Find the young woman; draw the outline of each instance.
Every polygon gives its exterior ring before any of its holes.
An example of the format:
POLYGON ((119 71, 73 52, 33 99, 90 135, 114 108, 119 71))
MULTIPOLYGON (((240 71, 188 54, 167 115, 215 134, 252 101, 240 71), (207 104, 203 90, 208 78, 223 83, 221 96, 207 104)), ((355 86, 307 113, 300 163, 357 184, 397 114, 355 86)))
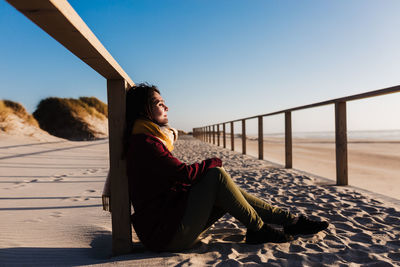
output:
POLYGON ((304 216, 297 217, 287 211, 274 207, 239 188, 224 169, 222 161, 217 158, 213 158, 189 165, 184 164, 171 154, 177 135, 176 131, 168 126, 168 109, 156 86, 140 84, 128 90, 126 101, 126 120, 127 124, 126 141, 126 152, 130 199, 135 211, 131 217, 133 226, 141 242, 148 248, 155 251, 177 251, 191 248, 198 240, 199 235, 206 230, 227 212, 247 227, 246 244, 256 244, 268 242, 286 242, 293 239, 292 235, 301 234, 314 234, 326 228, 329 223, 310 220, 304 216), (278 224, 283 226, 283 231, 272 228, 267 224, 278 224))

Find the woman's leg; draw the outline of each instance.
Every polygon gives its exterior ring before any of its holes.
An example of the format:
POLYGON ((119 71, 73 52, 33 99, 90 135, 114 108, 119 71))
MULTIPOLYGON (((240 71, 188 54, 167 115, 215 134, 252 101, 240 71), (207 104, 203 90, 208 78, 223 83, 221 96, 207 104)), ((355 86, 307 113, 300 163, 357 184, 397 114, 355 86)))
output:
POLYGON ((180 250, 190 248, 196 242, 199 235, 227 212, 244 224, 249 229, 256 231, 261 229, 264 223, 253 207, 247 202, 237 186, 223 168, 214 168, 209 170, 205 176, 197 183, 193 186, 189 195, 187 206, 185 213, 180 226, 172 241, 166 248, 166 250, 180 250))
POLYGON ((249 204, 253 207, 265 223, 269 223, 281 225, 288 225, 293 223, 296 217, 296 216, 288 211, 275 207, 247 192, 242 189, 240 191, 249 204))

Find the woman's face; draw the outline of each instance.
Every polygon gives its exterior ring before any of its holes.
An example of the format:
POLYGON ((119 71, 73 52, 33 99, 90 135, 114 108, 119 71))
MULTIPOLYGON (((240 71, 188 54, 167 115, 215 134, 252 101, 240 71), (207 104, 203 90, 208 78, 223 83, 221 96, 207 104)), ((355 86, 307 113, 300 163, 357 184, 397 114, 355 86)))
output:
POLYGON ((168 123, 168 115, 167 117, 168 108, 165 104, 165 103, 161 95, 156 92, 155 91, 153 97, 152 110, 152 114, 153 120, 157 122, 160 125, 164 125, 168 123))

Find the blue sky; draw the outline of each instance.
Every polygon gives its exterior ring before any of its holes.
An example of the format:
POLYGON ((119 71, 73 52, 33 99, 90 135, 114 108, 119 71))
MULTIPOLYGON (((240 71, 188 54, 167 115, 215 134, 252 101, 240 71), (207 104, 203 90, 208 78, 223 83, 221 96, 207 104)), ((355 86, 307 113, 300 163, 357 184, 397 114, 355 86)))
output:
MULTIPOLYGON (((161 0, 121 1, 99 0, 93 1, 71 0, 70 3, 135 83, 148 82, 158 86, 170 109, 169 115, 171 125, 179 129, 190 130, 194 127, 246 117, 392 86, 400 84, 400 16, 400 1, 339 0, 335 1, 307 0, 303 1, 229 0, 161 0)), ((91 69, 7 3, 0 0, 0 98, 19 101, 32 113, 41 99, 51 96, 68 97, 95 96, 106 102, 106 80, 91 69)), ((400 93, 348 103, 348 130, 400 129, 400 93)), ((333 106, 293 113, 293 127, 295 131, 326 131, 334 129, 333 106)), ((275 132, 283 130, 283 116, 265 119, 265 132, 275 132)), ((250 122, 250 132, 254 129, 255 122, 250 122)))

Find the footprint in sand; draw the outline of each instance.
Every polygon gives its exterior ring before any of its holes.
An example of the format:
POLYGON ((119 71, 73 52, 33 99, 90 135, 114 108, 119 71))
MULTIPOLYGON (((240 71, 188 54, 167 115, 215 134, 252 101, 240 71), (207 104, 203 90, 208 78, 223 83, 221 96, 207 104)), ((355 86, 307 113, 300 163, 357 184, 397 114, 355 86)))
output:
POLYGON ((350 239, 351 240, 355 242, 364 243, 370 244, 372 239, 371 240, 371 236, 365 233, 358 233, 354 235, 349 237, 350 239))
POLYGON ((311 243, 307 244, 306 243, 305 247, 314 250, 312 251, 321 252, 325 251, 319 246, 319 245, 311 243))
POLYGON ((61 212, 56 211, 54 212, 53 212, 49 215, 52 217, 58 218, 63 216, 63 213, 61 212))
POLYGON ((89 169, 88 171, 91 173, 95 173, 99 172, 99 169, 89 169))
POLYGON ((64 200, 69 201, 75 202, 82 201, 86 201, 90 200, 90 197, 78 196, 73 197, 67 198, 64 200))
POLYGON ((82 172, 83 175, 94 174, 100 171, 99 169, 87 169, 82 172))
POLYGON ((26 187, 26 183, 22 182, 18 182, 14 184, 17 184, 13 187, 15 188, 19 188, 26 187))
POLYGON ((92 193, 96 192, 96 190, 88 189, 90 190, 85 190, 85 193, 92 193))
POLYGON ((67 177, 67 175, 57 175, 53 176, 53 177, 52 181, 55 182, 59 182, 63 180, 64 180, 65 177, 67 177))

